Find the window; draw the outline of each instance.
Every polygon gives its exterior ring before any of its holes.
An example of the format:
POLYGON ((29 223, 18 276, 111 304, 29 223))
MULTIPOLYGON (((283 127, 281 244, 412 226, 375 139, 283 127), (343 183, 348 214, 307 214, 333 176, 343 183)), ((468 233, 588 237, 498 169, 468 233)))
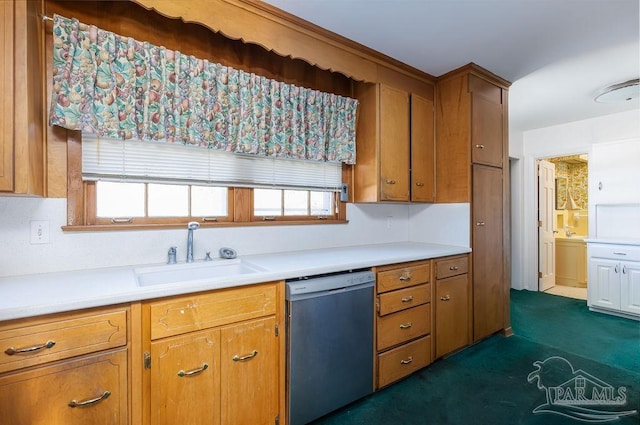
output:
MULTIPOLYGON (((82 141, 79 133, 71 132, 68 142, 69 166, 68 202, 69 212, 68 229, 115 229, 150 228, 183 226, 190 221, 197 221, 206 226, 253 225, 283 223, 289 224, 340 223, 346 221, 346 205, 339 200, 339 194, 334 191, 307 189, 280 189, 243 187, 234 185, 222 186, 209 186, 204 183, 192 184, 178 182, 142 181, 112 178, 102 180, 96 177, 82 180, 82 148, 90 145, 82 141)), ((341 180, 347 180, 351 171, 350 166, 342 165, 341 180)), ((283 175, 283 168, 274 174, 283 175)))

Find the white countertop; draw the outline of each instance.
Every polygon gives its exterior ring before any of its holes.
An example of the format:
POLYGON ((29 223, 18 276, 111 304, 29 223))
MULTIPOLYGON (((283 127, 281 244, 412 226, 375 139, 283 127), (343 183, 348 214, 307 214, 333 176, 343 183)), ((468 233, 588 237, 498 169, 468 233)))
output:
POLYGON ((177 284, 160 284, 143 287, 138 286, 134 269, 141 266, 116 267, 18 276, 0 278, 0 321, 135 301, 221 288, 335 272, 467 253, 472 251, 467 247, 409 242, 334 248, 245 256, 241 258, 259 267, 265 271, 222 278, 198 280, 177 284))
POLYGON ((640 246, 640 240, 636 238, 627 239, 623 238, 586 238, 584 242, 591 243, 611 244, 624 245, 629 245, 640 246))

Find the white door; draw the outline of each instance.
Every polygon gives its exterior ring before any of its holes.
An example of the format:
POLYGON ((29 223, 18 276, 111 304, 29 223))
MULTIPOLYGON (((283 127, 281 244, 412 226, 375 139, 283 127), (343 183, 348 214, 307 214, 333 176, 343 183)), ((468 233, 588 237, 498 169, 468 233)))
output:
POLYGON ((547 161, 541 160, 538 164, 538 209, 539 231, 539 283, 538 287, 541 292, 555 286, 555 176, 555 165, 547 161))
POLYGON ((621 310, 629 313, 640 314, 640 262, 621 262, 621 293, 620 297, 621 305, 621 310))
POLYGON ((620 306, 620 263, 615 260, 592 258, 589 261, 589 288, 588 292, 589 304, 605 308, 619 310, 620 306))

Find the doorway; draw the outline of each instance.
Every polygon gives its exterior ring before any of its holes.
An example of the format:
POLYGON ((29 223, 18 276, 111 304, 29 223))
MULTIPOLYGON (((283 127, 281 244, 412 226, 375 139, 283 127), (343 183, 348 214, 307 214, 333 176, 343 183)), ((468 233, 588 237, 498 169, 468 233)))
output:
POLYGON ((588 236, 588 154, 577 154, 573 155, 540 159, 536 162, 539 174, 538 185, 538 262, 538 290, 552 294, 583 299, 587 299, 587 265, 586 244, 585 240, 588 236))

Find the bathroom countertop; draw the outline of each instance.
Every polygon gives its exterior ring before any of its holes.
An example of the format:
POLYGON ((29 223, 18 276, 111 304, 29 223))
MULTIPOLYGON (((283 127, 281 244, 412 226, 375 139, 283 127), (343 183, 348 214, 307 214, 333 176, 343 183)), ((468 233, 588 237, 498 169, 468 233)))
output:
POLYGON ((0 278, 0 321, 142 300, 209 290, 241 286, 245 285, 362 268, 463 254, 471 252, 469 247, 409 242, 331 248, 244 256, 240 259, 260 268, 257 272, 212 278, 208 277, 186 282, 168 283, 144 286, 138 284, 136 268, 162 266, 167 265, 146 265, 117 267, 6 277, 0 278))

